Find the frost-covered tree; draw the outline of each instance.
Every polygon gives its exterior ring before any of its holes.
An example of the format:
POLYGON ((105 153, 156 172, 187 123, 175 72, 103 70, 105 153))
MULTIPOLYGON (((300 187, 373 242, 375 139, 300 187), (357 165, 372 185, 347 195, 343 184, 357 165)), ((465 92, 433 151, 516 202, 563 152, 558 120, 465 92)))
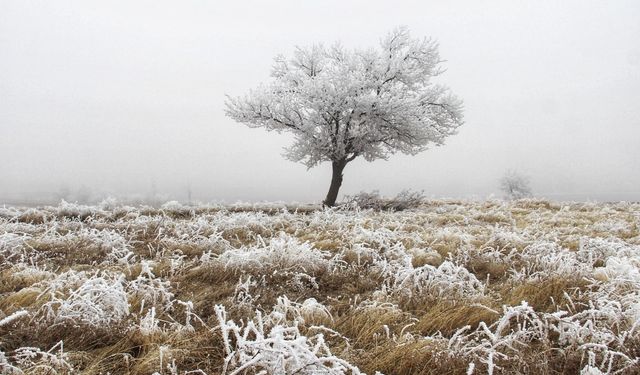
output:
POLYGON ((243 96, 235 98, 229 97, 226 103, 226 115, 250 127, 263 127, 268 130, 292 132, 295 138, 294 144, 287 149, 286 156, 289 160, 301 162, 310 168, 324 161, 332 162, 332 179, 324 204, 334 206, 343 178, 343 170, 348 163, 361 156, 366 160, 385 159, 396 152, 415 154, 426 149, 431 145, 442 145, 446 137, 453 134, 462 123, 462 102, 444 86, 432 82, 432 78, 443 72, 437 43, 429 38, 411 38, 406 28, 398 28, 382 39, 379 48, 347 50, 338 43, 328 48, 321 45, 296 49, 292 58, 277 57, 271 73, 272 80, 243 96))
POLYGON ((526 198, 532 196, 532 191, 530 187, 529 179, 525 176, 517 172, 512 170, 508 170, 505 174, 500 181, 500 187, 506 198, 511 200, 518 199, 526 198))

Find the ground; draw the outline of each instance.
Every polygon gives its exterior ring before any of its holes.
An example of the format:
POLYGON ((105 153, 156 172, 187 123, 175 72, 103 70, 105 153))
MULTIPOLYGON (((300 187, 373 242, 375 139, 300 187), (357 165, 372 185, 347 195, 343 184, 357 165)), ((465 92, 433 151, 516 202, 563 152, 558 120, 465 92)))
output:
POLYGON ((92 207, 68 203, 40 208, 0 207, 0 369, 1 373, 166 374, 376 374, 455 374, 510 373, 563 374, 640 373, 640 203, 561 203, 529 199, 510 202, 427 201, 413 208, 397 212, 271 204, 222 206, 212 205, 187 206, 171 201, 160 208, 123 206, 112 200, 92 207))

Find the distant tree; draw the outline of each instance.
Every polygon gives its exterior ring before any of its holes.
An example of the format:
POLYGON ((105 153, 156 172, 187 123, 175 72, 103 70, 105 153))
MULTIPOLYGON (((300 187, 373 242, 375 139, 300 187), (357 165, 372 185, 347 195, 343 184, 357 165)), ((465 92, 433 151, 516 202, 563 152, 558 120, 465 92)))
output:
POLYGON ((517 172, 512 170, 508 170, 505 174, 500 181, 500 187, 502 191, 505 195, 507 199, 520 199, 532 196, 532 191, 530 187, 529 179, 525 176, 517 172))
POLYGON ((324 161, 332 162, 332 180, 323 204, 334 206, 343 178, 343 170, 348 163, 361 156, 366 160, 384 159, 398 151, 412 155, 425 150, 431 145, 442 145, 446 137, 455 133, 457 128, 463 124, 462 103, 444 86, 432 83, 431 79, 442 72, 437 43, 429 39, 413 39, 406 28, 398 28, 381 40, 380 48, 348 50, 337 44, 329 48, 319 45, 296 49, 292 58, 277 57, 271 73, 272 81, 249 92, 246 96, 226 99, 226 115, 250 127, 263 127, 268 130, 293 132, 295 140, 284 155, 292 161, 301 162, 310 168, 324 161))

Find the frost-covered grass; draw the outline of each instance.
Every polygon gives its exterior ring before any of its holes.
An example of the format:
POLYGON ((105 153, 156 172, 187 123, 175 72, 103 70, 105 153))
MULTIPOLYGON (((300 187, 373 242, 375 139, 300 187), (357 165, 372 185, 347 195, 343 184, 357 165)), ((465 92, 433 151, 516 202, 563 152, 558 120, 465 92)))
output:
POLYGON ((635 374, 640 366, 640 204, 558 203, 540 200, 470 202, 458 201, 423 201, 419 207, 394 212, 351 209, 323 210, 319 207, 272 204, 220 206, 185 206, 173 201, 158 208, 123 206, 112 200, 92 207, 63 202, 57 207, 28 208, 0 207, 0 373, 13 374, 360 374, 509 374, 513 373, 574 374, 635 374))

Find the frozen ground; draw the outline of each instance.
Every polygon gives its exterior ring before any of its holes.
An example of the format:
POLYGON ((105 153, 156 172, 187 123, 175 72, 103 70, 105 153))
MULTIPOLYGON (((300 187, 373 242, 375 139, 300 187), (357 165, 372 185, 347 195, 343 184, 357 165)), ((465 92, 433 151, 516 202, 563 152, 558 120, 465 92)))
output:
POLYGON ((154 374, 376 374, 496 374, 500 373, 639 374, 640 358, 640 204, 567 204, 536 200, 508 202, 429 201, 415 209, 396 212, 285 207, 276 205, 184 206, 171 201, 160 208, 122 206, 111 200, 93 207, 62 203, 58 207, 29 208, 0 207, 0 372, 8 374, 154 374))

